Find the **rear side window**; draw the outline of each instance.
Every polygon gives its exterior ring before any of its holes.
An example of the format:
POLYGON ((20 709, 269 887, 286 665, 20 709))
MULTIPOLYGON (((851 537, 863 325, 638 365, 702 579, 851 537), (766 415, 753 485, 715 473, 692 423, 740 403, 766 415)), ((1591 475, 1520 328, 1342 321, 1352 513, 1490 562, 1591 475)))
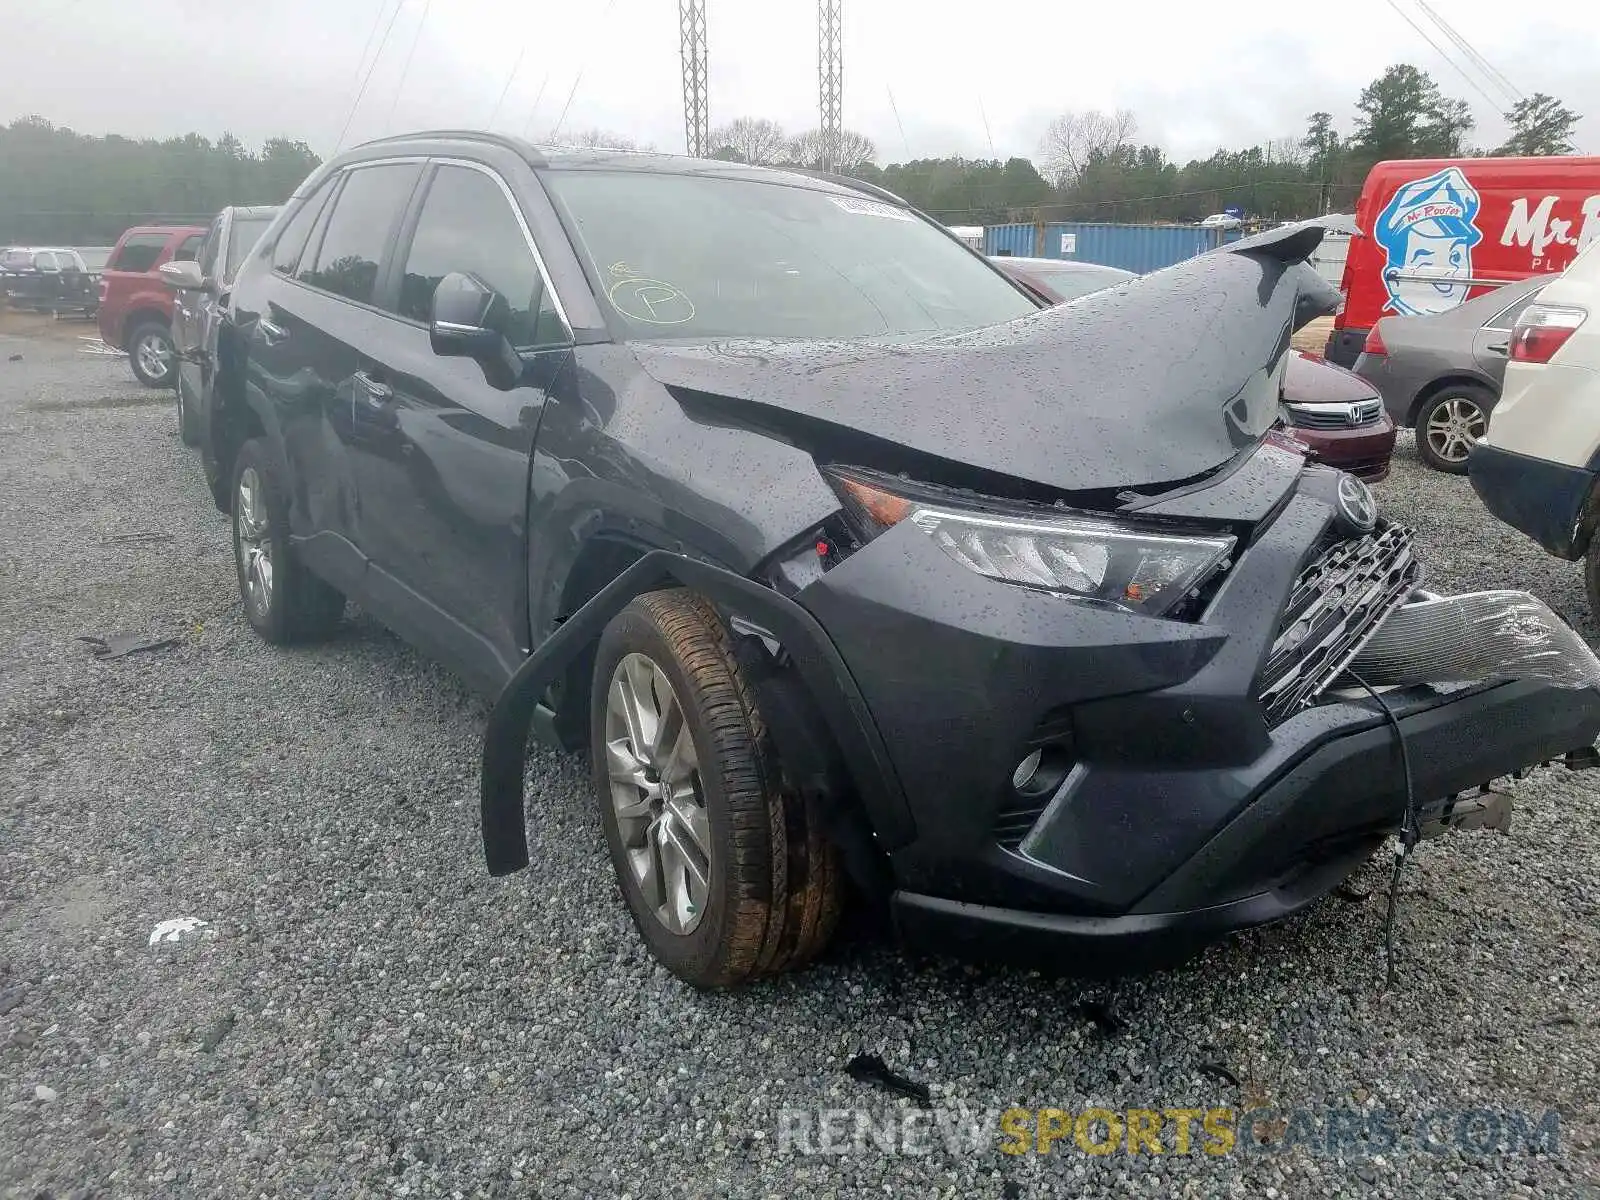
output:
POLYGON ((1543 290, 1542 286, 1534 289, 1490 319, 1485 325, 1486 329, 1501 331, 1510 331, 1525 309, 1535 301, 1543 290))
POLYGON ((55 272, 59 269, 56 255, 52 252, 41 252, 35 256, 33 264, 36 270, 47 272, 55 272))
POLYGON ((352 169, 337 199, 309 270, 303 265, 297 277, 308 284, 360 303, 373 303, 384 254, 396 222, 409 199, 420 169, 416 163, 397 163, 352 169))
POLYGON ((445 165, 439 169, 429 188, 408 253, 400 286, 399 315, 425 323, 431 320, 433 293, 444 276, 454 271, 475 275, 505 298, 511 311, 506 336, 516 348, 563 343, 567 336, 550 296, 545 295, 537 262, 510 201, 496 180, 479 170, 445 165))
POLYGON ((232 280, 246 257, 259 241, 273 219, 268 216, 243 218, 235 216, 231 228, 225 272, 225 278, 232 280))
POLYGON ((197 258, 197 262, 203 276, 208 277, 215 274, 218 245, 221 235, 222 219, 220 215, 213 223, 206 235, 197 258))
POLYGON ((292 275, 297 266, 313 225, 332 191, 336 179, 330 179, 306 200, 290 219, 278 237, 273 253, 273 270, 292 275))
POLYGON ((164 233, 133 234, 125 240, 107 269, 130 272, 149 272, 154 266, 168 242, 168 235, 164 233))
POLYGON ((197 257, 205 235, 201 234, 192 234, 182 240, 173 255, 173 261, 194 261, 197 257))

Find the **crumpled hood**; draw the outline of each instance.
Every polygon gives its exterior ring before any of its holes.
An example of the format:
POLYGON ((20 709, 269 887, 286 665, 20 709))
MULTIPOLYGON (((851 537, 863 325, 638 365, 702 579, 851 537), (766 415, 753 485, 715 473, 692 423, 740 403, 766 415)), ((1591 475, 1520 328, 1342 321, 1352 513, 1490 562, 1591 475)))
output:
MULTIPOLYGON (((784 431, 821 426, 836 445, 841 432, 867 435, 936 458, 1070 492, 1176 483, 1206 474, 1256 442, 1279 416, 1280 379, 1292 329, 1307 320, 1319 280, 1303 260, 1320 236, 1270 239, 1207 254, 1102 292, 998 326, 906 341, 723 340, 632 345, 643 370, 685 399, 709 402, 730 415, 784 431)), ((870 444, 857 460, 870 465, 870 444)))

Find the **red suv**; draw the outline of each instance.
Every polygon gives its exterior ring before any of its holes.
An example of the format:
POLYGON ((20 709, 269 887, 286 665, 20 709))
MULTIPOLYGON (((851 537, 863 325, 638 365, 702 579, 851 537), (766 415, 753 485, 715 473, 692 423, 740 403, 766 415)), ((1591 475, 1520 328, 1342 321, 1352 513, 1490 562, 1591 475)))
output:
POLYGON ((107 344, 127 352, 135 376, 148 387, 171 387, 176 379, 176 363, 171 331, 175 292, 163 283, 156 270, 167 261, 195 260, 208 228, 202 226, 137 226, 123 232, 101 276, 98 321, 101 337, 107 344))

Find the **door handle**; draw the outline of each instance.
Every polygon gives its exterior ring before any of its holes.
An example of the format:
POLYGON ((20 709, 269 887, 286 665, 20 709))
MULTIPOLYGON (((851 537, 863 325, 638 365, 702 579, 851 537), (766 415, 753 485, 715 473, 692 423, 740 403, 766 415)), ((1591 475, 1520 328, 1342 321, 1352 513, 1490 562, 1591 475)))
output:
POLYGON ((1499 343, 1486 346, 1487 351, 1503 354, 1508 353, 1509 343, 1499 343))
POLYGON ((366 394, 369 402, 375 406, 381 406, 392 400, 394 392, 391 386, 374 378, 367 371, 358 371, 353 378, 362 388, 366 394))
POLYGON ((289 331, 264 317, 259 317, 257 323, 258 328, 269 345, 276 345, 289 337, 289 331))

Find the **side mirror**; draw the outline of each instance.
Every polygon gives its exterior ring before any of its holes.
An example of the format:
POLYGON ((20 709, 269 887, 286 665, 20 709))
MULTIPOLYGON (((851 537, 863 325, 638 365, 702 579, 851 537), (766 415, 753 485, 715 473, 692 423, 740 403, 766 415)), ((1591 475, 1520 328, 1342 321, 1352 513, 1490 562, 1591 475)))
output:
POLYGON ((477 276, 452 271, 440 280, 433 295, 430 341, 434 353, 441 356, 470 358, 480 364, 490 385, 505 390, 515 385, 522 373, 522 362, 505 335, 511 309, 505 298, 477 276))
POLYGON ((173 260, 158 267, 158 275, 165 284, 178 290, 208 290, 208 286, 197 263, 189 260, 181 261, 173 260))

